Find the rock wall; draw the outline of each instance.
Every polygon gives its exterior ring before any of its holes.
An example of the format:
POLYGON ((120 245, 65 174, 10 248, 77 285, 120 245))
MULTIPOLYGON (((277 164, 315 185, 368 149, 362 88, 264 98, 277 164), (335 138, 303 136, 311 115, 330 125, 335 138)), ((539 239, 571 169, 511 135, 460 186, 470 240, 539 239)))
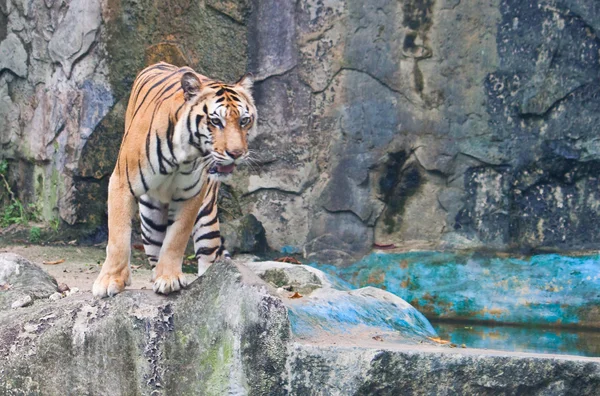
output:
POLYGON ((66 4, 61 1, 18 2, 7 0, 0 2, 2 15, 0 62, 0 140, 3 158, 14 159, 12 166, 14 181, 21 199, 40 205, 43 216, 48 219, 59 216, 69 224, 76 222, 75 183, 82 151, 97 125, 107 114, 116 101, 107 79, 108 69, 104 48, 97 44, 97 37, 101 34, 102 8, 99 0, 76 0, 66 4))
POLYGON ((239 183, 249 191, 242 201, 265 225, 269 241, 275 248, 290 244, 304 248, 309 257, 320 262, 346 262, 369 249, 374 242, 454 248, 485 247, 494 249, 597 248, 600 235, 593 225, 599 217, 597 178, 598 155, 599 57, 596 21, 600 8, 591 1, 550 1, 528 2, 507 0, 462 2, 458 0, 418 1, 305 1, 275 11, 275 1, 260 1, 254 18, 269 18, 269 12, 276 12, 279 24, 255 24, 249 52, 251 67, 263 81, 257 89, 262 121, 260 134, 253 143, 268 165, 239 183), (276 45, 267 40, 278 37, 276 45))
POLYGON ((256 164, 236 174, 223 203, 234 218, 250 213, 263 223, 271 248, 304 251, 311 260, 338 263, 351 261, 368 251, 374 242, 458 248, 481 247, 504 250, 550 248, 569 249, 596 248, 600 245, 598 179, 600 151, 596 135, 600 127, 598 6, 590 0, 494 1, 426 0, 384 1, 300 0, 292 3, 273 0, 188 1, 83 0, 22 2, 3 0, 0 4, 0 54, 11 53, 0 57, 0 137, 3 157, 11 158, 13 177, 21 196, 42 203, 45 218, 59 216, 67 224, 93 229, 104 223, 106 187, 122 132, 125 101, 134 76, 144 65, 163 59, 176 64, 187 64, 207 75, 231 81, 247 69, 253 72, 260 119, 258 135, 250 138, 256 164))

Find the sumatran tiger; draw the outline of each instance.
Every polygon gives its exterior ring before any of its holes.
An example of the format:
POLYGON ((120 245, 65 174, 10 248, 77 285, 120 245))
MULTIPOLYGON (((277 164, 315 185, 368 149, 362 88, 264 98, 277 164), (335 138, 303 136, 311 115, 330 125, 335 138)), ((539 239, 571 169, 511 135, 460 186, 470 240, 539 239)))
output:
POLYGON ((153 267, 154 292, 166 294, 179 290, 187 285, 182 270, 184 251, 192 233, 199 276, 219 257, 227 254, 220 234, 216 203, 220 183, 229 177, 237 165, 248 157, 247 136, 255 129, 257 113, 251 92, 252 80, 247 74, 234 84, 228 84, 205 77, 188 67, 181 68, 162 62, 141 70, 134 82, 125 117, 125 130, 116 165, 109 182, 108 195, 108 223, 109 235, 105 261, 93 287, 93 294, 98 297, 112 296, 122 291, 131 281, 130 259, 132 220, 139 205, 143 241, 146 254, 153 267))

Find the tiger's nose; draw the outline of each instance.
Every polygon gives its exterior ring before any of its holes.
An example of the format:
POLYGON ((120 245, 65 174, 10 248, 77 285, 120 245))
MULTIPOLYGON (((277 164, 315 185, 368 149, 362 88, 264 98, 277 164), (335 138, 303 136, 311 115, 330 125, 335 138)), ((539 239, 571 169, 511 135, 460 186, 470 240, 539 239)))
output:
POLYGON ((229 156, 235 160, 236 159, 240 157, 244 154, 244 150, 233 150, 231 151, 226 151, 226 152, 229 156))

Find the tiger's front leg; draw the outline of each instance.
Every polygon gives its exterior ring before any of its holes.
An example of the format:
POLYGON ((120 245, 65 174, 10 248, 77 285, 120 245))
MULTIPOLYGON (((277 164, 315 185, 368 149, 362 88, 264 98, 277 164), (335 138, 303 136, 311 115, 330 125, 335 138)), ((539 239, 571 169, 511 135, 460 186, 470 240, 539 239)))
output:
POLYGON ((187 282, 182 271, 182 266, 185 249, 194 225, 194 221, 202 201, 203 193, 198 195, 183 202, 173 201, 169 204, 170 220, 172 223, 167 229, 161 250, 159 259, 153 274, 153 278, 154 282, 153 289, 156 293, 167 294, 177 291, 187 286, 187 282))
POLYGON ((93 295, 97 297, 113 296, 120 292, 131 283, 130 258, 131 231, 132 231, 131 221, 135 213, 135 199, 127 187, 127 182, 115 171, 109 180, 108 203, 108 216, 109 238, 106 250, 107 255, 101 271, 93 285, 93 295))
POLYGON ((198 264, 198 276, 203 275, 210 265, 226 253, 223 244, 223 239, 221 236, 218 215, 217 201, 220 182, 216 181, 209 181, 207 192, 196 217, 192 236, 194 244, 195 254, 198 264))

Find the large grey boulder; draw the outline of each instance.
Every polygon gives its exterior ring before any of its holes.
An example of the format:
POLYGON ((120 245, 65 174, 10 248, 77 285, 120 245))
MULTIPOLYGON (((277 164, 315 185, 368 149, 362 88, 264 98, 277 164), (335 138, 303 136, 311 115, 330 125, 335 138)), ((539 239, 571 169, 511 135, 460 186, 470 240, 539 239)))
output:
POLYGON ((57 291, 57 283, 55 279, 36 265, 28 260, 18 255, 11 253, 0 254, 0 310, 9 308, 20 301, 24 302, 28 301, 32 302, 37 299, 45 299, 57 291))
POLYGON ((175 395, 272 394, 283 386, 286 358, 286 346, 290 336, 286 310, 280 299, 271 295, 266 284, 244 266, 229 262, 216 264, 184 293, 166 298, 156 295, 151 291, 130 291, 111 299, 96 300, 87 292, 54 302, 37 302, 31 307, 0 312, 0 389, 9 394, 77 395, 86 394, 122 395, 153 394, 175 395))
POLYGON ((291 330, 295 338, 310 342, 339 337, 343 339, 370 340, 374 338, 408 344, 429 343, 430 338, 436 337, 436 332, 426 318, 407 302, 391 293, 374 287, 367 287, 351 290, 339 279, 330 277, 321 271, 312 267, 278 262, 250 262, 245 264, 264 280, 277 287, 276 293, 282 300, 287 308, 291 330))

